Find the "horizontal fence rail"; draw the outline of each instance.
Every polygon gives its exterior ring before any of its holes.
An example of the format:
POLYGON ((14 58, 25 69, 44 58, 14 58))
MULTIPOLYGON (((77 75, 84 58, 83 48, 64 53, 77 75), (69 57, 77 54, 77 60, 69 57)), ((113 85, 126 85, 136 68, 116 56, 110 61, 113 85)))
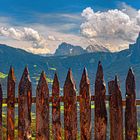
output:
MULTIPOLYGON (((58 99, 60 102, 64 102, 64 97, 63 96, 59 96, 58 99)), ((7 98, 3 98, 2 101, 3 104, 7 104, 8 100, 7 98)), ((122 104, 125 108, 126 104, 126 99, 122 99, 122 104)), ((140 99, 136 99, 135 101, 137 106, 138 105, 139 107, 140 103, 140 99)), ((105 97, 106 101, 110 101, 110 95, 106 95, 105 97)), ((14 103, 17 104, 18 104, 18 97, 14 98, 14 103)), ((36 97, 32 97, 32 103, 36 103, 36 97)), ((91 95, 91 101, 95 101, 95 96, 93 95, 91 95)), ((49 97, 49 102, 51 103, 53 101, 53 97, 51 97, 53 96, 49 97)), ((77 100, 76 98, 77 102, 80 102, 80 96, 77 95, 77 100)))
POLYGON ((60 97, 60 91, 59 80, 57 74, 55 73, 53 82, 52 87, 52 94, 50 97, 49 93, 48 82, 47 84, 46 76, 44 70, 41 74, 36 90, 36 97, 32 97, 32 85, 27 67, 25 67, 22 77, 19 83, 18 90, 18 97, 15 97, 15 81, 14 70, 11 66, 8 76, 7 83, 7 98, 3 98, 2 87, 0 83, 0 140, 4 139, 3 138, 2 109, 2 104, 7 104, 7 126, 6 133, 7 135, 6 140, 15 140, 15 105, 18 104, 18 134, 17 139, 22 140, 32 140, 32 129, 31 125, 32 119, 31 112, 32 104, 35 104, 36 108, 36 140, 50 140, 50 121, 51 123, 52 135, 52 139, 57 140, 74 140, 78 139, 78 131, 80 131, 79 136, 81 140, 92 140, 91 132, 94 127, 94 140, 107 140, 107 130, 108 122, 109 120, 110 136, 110 140, 135 140, 138 138, 137 129, 137 112, 136 105, 140 105, 140 99, 136 99, 136 95, 135 78, 132 69, 129 69, 126 79, 126 98, 122 99, 121 91, 118 82, 117 75, 114 80, 108 82, 108 95, 106 95, 106 88, 104 80, 103 68, 102 67, 101 62, 99 62, 96 75, 95 82, 95 88, 94 95, 91 95, 90 88, 90 82, 86 68, 84 68, 79 87, 79 95, 77 95, 76 90, 76 85, 70 68, 68 72, 63 89, 64 95, 60 97), (60 104, 61 102, 64 103, 64 138, 62 132, 62 128, 60 104), (79 103, 80 123, 80 130, 78 130, 77 103, 79 103), (91 102, 94 102, 94 122, 92 122, 91 113, 91 102), (109 104, 109 114, 107 113, 106 100, 109 104), (52 121, 51 120, 49 115, 51 111, 52 115, 52 121), (125 127, 123 127, 123 121, 125 121, 125 127), (51 110, 49 104, 52 103, 51 110), (124 118, 123 115, 123 108, 124 110, 124 118))

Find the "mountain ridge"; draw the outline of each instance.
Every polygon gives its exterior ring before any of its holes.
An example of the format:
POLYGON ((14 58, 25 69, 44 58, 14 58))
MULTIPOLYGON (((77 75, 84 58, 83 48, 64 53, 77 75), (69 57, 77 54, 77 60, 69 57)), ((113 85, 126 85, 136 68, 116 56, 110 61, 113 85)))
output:
POLYGON ((76 55, 80 55, 85 53, 100 52, 109 52, 109 50, 103 46, 101 45, 96 44, 87 46, 85 49, 80 46, 73 45, 65 42, 64 42, 60 44, 56 50, 54 54, 56 56, 65 56, 65 55, 69 56, 76 55))
MULTIPOLYGON (((33 89, 33 95, 35 95, 36 86, 41 72, 43 70, 46 72, 49 84, 50 89, 52 85, 52 81, 55 71, 57 71, 59 78, 60 82, 60 86, 62 89, 67 73, 68 69, 71 68, 73 73, 74 78, 76 82, 77 87, 78 87, 81 77, 83 69, 85 66, 87 68, 89 77, 91 82, 91 87, 92 95, 94 92, 94 84, 96 73, 98 61, 100 60, 102 63, 104 71, 104 76, 107 86, 107 82, 113 79, 116 74, 118 75, 123 96, 124 98, 125 94, 125 81, 127 73, 129 68, 132 67, 134 71, 136 76, 137 88, 137 97, 140 97, 140 87, 138 86, 140 83, 140 73, 139 75, 140 67, 140 51, 139 47, 140 41, 140 35, 135 43, 130 45, 129 49, 124 50, 119 52, 111 53, 113 52, 100 52, 88 53, 84 53, 80 55, 68 56, 49 56, 45 57, 26 52, 26 51, 19 49, 12 48, 5 45, 0 45, 0 72, 7 74, 11 65, 13 66, 15 70, 15 74, 17 78, 17 86, 22 74, 25 65, 28 65, 32 82, 33 89)), ((5 93, 6 92, 6 88, 5 84, 6 79, 0 79, 3 84, 4 88, 5 93)))

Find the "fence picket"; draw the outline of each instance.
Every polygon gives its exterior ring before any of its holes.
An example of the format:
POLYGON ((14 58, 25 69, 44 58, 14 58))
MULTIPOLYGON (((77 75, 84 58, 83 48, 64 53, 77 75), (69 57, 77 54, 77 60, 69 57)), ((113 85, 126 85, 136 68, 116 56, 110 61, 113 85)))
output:
POLYGON ((64 126, 65 140, 76 140, 77 138, 77 107, 76 94, 75 83, 73 78, 71 69, 69 69, 66 80, 64 86, 64 126))
POLYGON ((3 98, 2 87, 0 83, 0 140, 2 140, 2 132, 3 134, 2 129, 2 100, 3 98))
POLYGON ((29 68, 25 67, 22 77, 19 84, 19 92, 18 99, 19 97, 18 110, 18 134, 19 140, 30 140, 31 138, 31 114, 32 94, 31 82, 30 79, 28 69, 29 68))
POLYGON ((60 140, 62 139, 61 134, 62 131, 61 128, 60 112, 60 104, 59 93, 60 91, 58 77, 56 73, 55 74, 52 87, 52 131, 53 139, 56 140, 60 140))
POLYGON ((95 133, 94 139, 97 140, 106 140, 107 124, 107 113, 106 108, 105 97, 106 89, 103 76, 103 69, 100 61, 98 64, 97 74, 96 72, 95 88, 95 118, 94 135, 95 133))
POLYGON ((136 101, 136 92, 135 79, 132 69, 129 69, 128 74, 126 80, 126 101, 125 116, 125 139, 128 140, 136 140, 137 138, 137 116, 136 101))
POLYGON ((106 101, 109 101, 110 121, 110 140, 123 140, 124 136, 123 129, 123 106, 125 106, 125 140, 134 140, 138 139, 137 126, 137 110, 136 105, 140 105, 140 100, 136 100, 136 88, 135 77, 133 73, 132 69, 129 69, 126 80, 126 100, 122 100, 121 92, 120 87, 118 83, 117 77, 115 77, 115 80, 108 82, 109 95, 106 95, 106 87, 104 81, 103 69, 100 61, 99 63, 96 75, 95 86, 95 95, 91 96, 90 89, 90 83, 87 72, 86 68, 84 68, 79 87, 79 97, 76 93, 76 86, 75 82, 73 78, 71 69, 68 71, 64 86, 64 95, 60 97, 60 92, 59 81, 56 73, 55 72, 52 88, 52 97, 49 96, 49 90, 45 72, 42 72, 36 89, 36 97, 32 97, 32 86, 27 66, 25 68, 18 87, 18 97, 15 97, 15 82, 14 69, 11 67, 9 71, 7 85, 7 98, 3 98, 2 87, 0 83, 0 140, 4 139, 11 140, 15 139, 14 133, 15 129, 14 123, 15 117, 15 104, 19 103, 18 104, 18 140, 31 140, 32 136, 31 129, 31 109, 32 103, 36 103, 36 140, 50 140, 49 113, 49 103, 52 103, 52 138, 55 140, 63 140, 62 134, 60 102, 64 102, 64 140, 77 140, 79 135, 78 136, 77 115, 77 101, 80 105, 80 136, 81 140, 88 140, 92 139, 91 134, 91 101, 94 101, 95 106, 94 121, 94 140, 106 140, 107 130, 107 118, 106 101), (2 103, 7 104, 7 138, 5 138, 5 133, 2 124, 2 103))
POLYGON ((118 84, 118 81, 116 76, 114 81, 110 81, 108 84, 109 91, 110 97, 110 103, 109 101, 110 109, 110 140, 123 140, 123 113, 122 102, 122 98, 120 88, 118 84))
POLYGON ((36 139, 39 140, 49 140, 49 133, 50 135, 49 126, 49 91, 47 82, 45 73, 43 72, 42 71, 40 78, 37 88, 36 93, 36 98, 37 96, 36 101, 36 139))
POLYGON ((15 130, 14 125, 14 121, 15 117, 14 119, 15 115, 14 113, 15 109, 15 102, 14 104, 15 96, 15 81, 14 70, 11 66, 8 76, 7 87, 7 140, 14 140, 14 128, 15 130))
POLYGON ((86 67, 83 72, 80 84, 80 120, 81 136, 81 140, 90 140, 91 138, 91 100, 90 85, 90 81, 89 81, 87 72, 86 67))

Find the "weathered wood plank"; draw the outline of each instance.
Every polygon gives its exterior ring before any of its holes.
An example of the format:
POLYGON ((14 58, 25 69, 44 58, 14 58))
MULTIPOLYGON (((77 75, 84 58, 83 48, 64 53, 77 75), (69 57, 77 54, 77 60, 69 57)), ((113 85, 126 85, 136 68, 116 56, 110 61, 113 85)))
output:
POLYGON ((0 83, 0 140, 2 140, 2 97, 3 99, 2 87, 0 83))
POLYGON ((15 81, 14 70, 11 66, 8 76, 7 87, 7 101, 8 99, 7 106, 7 140, 14 140, 14 129, 15 129, 14 125, 15 113, 14 114, 15 109, 15 105, 14 100, 15 102, 14 98, 15 100, 15 81))
POLYGON ((105 97, 106 89, 103 76, 103 69, 101 63, 102 62, 99 62, 97 71, 96 75, 95 86, 95 114, 94 112, 95 116, 95 118, 94 125, 95 123, 94 130, 94 139, 97 140, 106 140, 107 124, 107 114, 105 101, 105 97))
POLYGON ((49 127, 49 91, 47 82, 45 73, 43 72, 42 71, 40 78, 37 88, 36 93, 36 139, 39 140, 49 140, 49 136, 50 132, 49 127))
POLYGON ((91 138, 91 100, 90 85, 90 81, 89 81, 87 72, 86 67, 83 72, 80 84, 80 120, 81 136, 81 140, 90 140, 91 138))
POLYGON ((19 84, 19 91, 18 100, 19 98, 18 103, 19 101, 18 106, 18 136, 19 140, 31 140, 31 108, 32 100, 31 102, 32 96, 32 90, 31 83, 29 75, 28 69, 27 66, 24 70, 22 77, 19 84))
POLYGON ((61 127, 60 112, 60 104, 59 93, 60 91, 58 77, 56 73, 55 74, 52 87, 52 131, 53 139, 56 140, 60 140, 62 139, 61 134, 62 132, 61 127))
POLYGON ((117 76, 114 81, 110 81, 108 84, 110 97, 110 103, 109 101, 110 109, 110 140, 123 140, 123 114, 122 99, 120 88, 118 84, 117 76))
POLYGON ((126 101, 125 116, 125 140, 136 140, 137 138, 137 116, 136 101, 136 90, 135 79, 132 69, 129 69, 128 74, 126 80, 126 101))
POLYGON ((77 138, 77 107, 76 94, 75 83, 73 79, 72 73, 73 72, 69 69, 66 80, 64 86, 64 126, 65 140, 76 140, 77 138))

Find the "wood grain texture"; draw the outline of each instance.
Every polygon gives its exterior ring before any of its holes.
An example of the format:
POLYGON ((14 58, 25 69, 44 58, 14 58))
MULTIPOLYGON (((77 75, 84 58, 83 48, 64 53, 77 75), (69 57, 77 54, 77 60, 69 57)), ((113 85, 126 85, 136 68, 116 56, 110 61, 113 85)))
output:
POLYGON ((15 126, 14 128, 15 112, 14 114, 15 108, 15 79, 14 70, 11 66, 8 76, 7 87, 7 101, 8 99, 7 106, 7 140, 14 140, 14 132, 15 126))
POLYGON ((108 84, 109 91, 110 97, 110 103, 109 101, 110 109, 110 140, 123 140, 123 114, 122 99, 120 88, 118 84, 117 76, 114 81, 110 81, 108 84))
POLYGON ((135 79, 132 69, 129 69, 128 74, 126 80, 126 101, 125 116, 125 140, 136 140, 137 138, 137 116, 136 101, 136 90, 135 79))
POLYGON ((101 63, 99 62, 97 71, 96 75, 95 86, 95 111, 94 116, 95 114, 94 119, 95 117, 94 125, 95 123, 94 128, 94 139, 97 140, 106 140, 107 126, 107 113, 106 108, 105 97, 106 89, 103 76, 103 69, 101 63))
POLYGON ((49 128, 49 91, 47 82, 45 73, 43 72, 42 71, 40 78, 37 88, 36 93, 36 139, 39 140, 49 140, 50 131, 49 128))
POLYGON ((77 138, 77 107, 76 94, 75 83, 73 79, 72 73, 73 72, 69 69, 66 80, 64 86, 64 126, 65 140, 76 140, 77 138))
POLYGON ((29 75, 28 69, 29 68, 25 67, 22 77, 19 84, 19 92, 18 99, 19 97, 18 104, 18 139, 21 140, 31 140, 31 135, 32 137, 31 130, 31 108, 32 100, 31 102, 32 96, 32 90, 31 83, 29 75))
POLYGON ((52 87, 52 131, 53 139, 56 140, 61 140, 62 138, 62 134, 61 134, 62 132, 61 127, 60 112, 60 104, 59 93, 60 91, 58 77, 56 73, 55 74, 52 87))
POLYGON ((91 138, 91 100, 90 85, 90 81, 89 81, 87 72, 86 67, 83 72, 80 84, 80 120, 81 136, 81 140, 90 140, 91 138))

